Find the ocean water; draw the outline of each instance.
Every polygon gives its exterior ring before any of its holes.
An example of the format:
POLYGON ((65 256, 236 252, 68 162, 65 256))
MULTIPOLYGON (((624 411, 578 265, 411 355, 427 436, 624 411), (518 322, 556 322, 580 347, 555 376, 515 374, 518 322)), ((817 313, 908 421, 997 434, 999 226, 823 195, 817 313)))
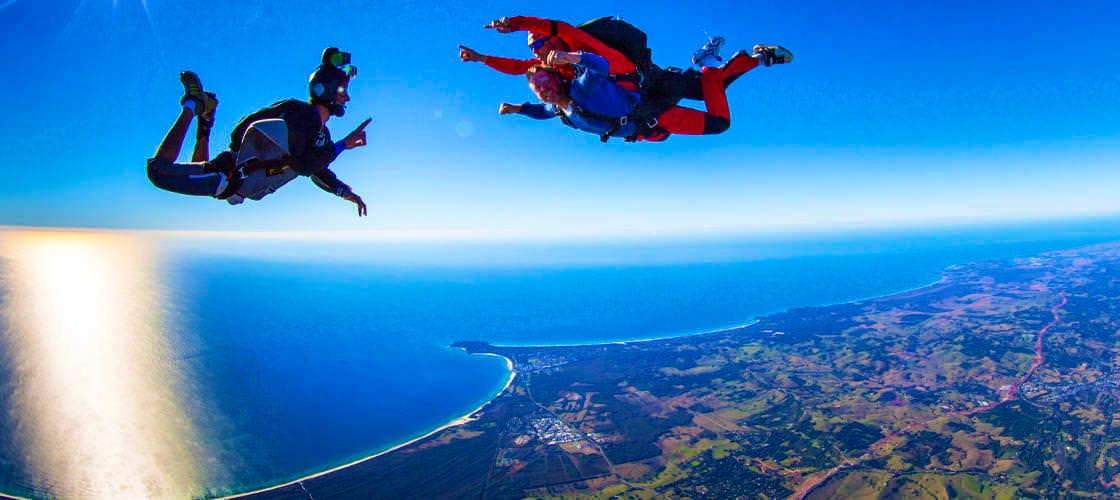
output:
POLYGON ((892 293, 934 282, 946 266, 980 260, 1004 259, 1120 239, 1120 219, 1093 220, 852 234, 842 233, 728 240, 561 244, 327 244, 303 241, 175 240, 114 236, 98 239, 1 233, 0 304, 4 309, 0 347, 0 491, 20 495, 118 495, 137 483, 148 495, 187 491, 192 495, 226 494, 283 482, 367 456, 427 432, 474 409, 495 395, 509 376, 503 360, 469 355, 448 346, 456 340, 484 340, 501 344, 575 344, 675 336, 745 324, 760 315, 794 307, 827 304, 892 293), (117 451, 104 459, 75 451, 82 446, 117 451))

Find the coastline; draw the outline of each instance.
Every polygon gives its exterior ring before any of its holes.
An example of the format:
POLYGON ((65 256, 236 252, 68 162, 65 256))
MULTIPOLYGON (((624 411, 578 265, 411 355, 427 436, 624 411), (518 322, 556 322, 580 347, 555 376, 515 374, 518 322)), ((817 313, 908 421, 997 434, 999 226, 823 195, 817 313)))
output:
MULTIPOLYGON (((298 484, 304 481, 334 473, 377 458, 381 456, 421 441, 444 430, 462 425, 473 420, 477 414, 510 388, 517 374, 512 359, 493 353, 477 353, 481 356, 494 356, 505 360, 509 374, 503 387, 493 396, 471 411, 447 423, 421 435, 366 457, 322 471, 304 476, 284 483, 261 488, 255 490, 217 497, 221 500, 237 499, 281 489, 298 484)), ((28 500, 18 498, 14 500, 28 500)))
MULTIPOLYGON (((503 387, 492 397, 473 410, 441 426, 421 435, 366 457, 355 460, 348 463, 282 483, 246 492, 217 497, 221 500, 231 500, 282 489, 312 479, 328 475, 363 463, 419 442, 444 430, 462 425, 473 420, 475 415, 507 391, 517 375, 512 359, 496 353, 480 352, 469 354, 483 356, 494 356, 505 360, 509 375, 503 387)), ((494 347, 526 348, 573 348, 603 345, 617 345, 670 340, 702 335, 716 334, 748 328, 758 324, 762 317, 791 310, 788 308, 781 311, 775 311, 761 314, 745 324, 654 338, 551 345, 532 344, 516 345, 503 344, 499 345, 489 344, 494 347)), ((942 284, 947 281, 944 271, 953 266, 964 265, 959 263, 944 267, 941 276, 934 280, 915 287, 892 291, 882 294, 822 304, 800 306, 796 307, 821 307, 886 298, 915 292, 942 284)))
MULTIPOLYGON (((951 282, 946 272, 954 267, 990 261, 1009 261, 1024 257, 1017 256, 954 263, 944 266, 936 279, 916 286, 888 291, 883 293, 819 304, 803 305, 759 314, 747 323, 712 329, 650 338, 613 341, 598 341, 582 343, 560 344, 488 344, 492 347, 523 348, 573 348, 606 345, 619 345, 671 340, 695 336, 723 333, 737 330, 746 329, 758 324, 764 317, 789 311, 795 308, 811 308, 824 307, 882 299, 914 293, 951 282)), ((509 374, 503 387, 492 397, 473 410, 433 430, 374 454, 330 469, 307 475, 291 481, 247 492, 218 497, 222 499, 235 499, 276 490, 295 485, 304 481, 334 473, 371 460, 416 443, 447 429, 465 424, 473 420, 476 414, 492 403, 509 389, 517 374, 511 359, 497 353, 479 352, 472 355, 495 356, 505 360, 509 374)), ((1053 250, 1041 253, 1043 255, 1061 250, 1053 250)))
MULTIPOLYGON (((488 344, 497 348, 563 348, 586 347, 606 345, 619 345, 679 339, 688 337, 722 333, 736 330, 749 328, 757 324, 765 317, 790 311, 793 307, 780 310, 776 310, 760 313, 747 323, 732 325, 663 336, 622 340, 580 342, 564 344, 539 344, 535 343, 517 344, 488 344)), ((943 272, 952 267, 966 264, 955 263, 943 268, 942 275, 936 279, 913 287, 888 291, 878 295, 872 295, 826 303, 795 306, 797 308, 819 308, 888 298, 922 291, 948 282, 943 272)), ((491 353, 477 353, 481 354, 493 354, 491 353)))
MULTIPOLYGON (((492 347, 501 348, 565 348, 586 347, 606 345, 620 345, 661 341, 678 339, 695 336, 721 333, 751 327, 758 323, 759 319, 756 318, 747 323, 708 330, 658 337, 610 341, 591 341, 583 343, 579 342, 567 344, 488 344, 492 347)), ((493 353, 476 353, 479 354, 487 354, 498 355, 493 353)))

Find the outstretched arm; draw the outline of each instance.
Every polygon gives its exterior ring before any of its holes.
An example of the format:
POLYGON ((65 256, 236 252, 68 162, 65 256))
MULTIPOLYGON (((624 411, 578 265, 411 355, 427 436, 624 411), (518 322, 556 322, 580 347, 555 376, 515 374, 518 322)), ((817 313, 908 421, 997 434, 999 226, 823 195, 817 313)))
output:
POLYGON ((365 216, 367 212, 366 206, 360 197, 346 184, 339 180, 336 174, 328 168, 324 168, 311 176, 312 181, 319 187, 325 191, 356 204, 358 208, 358 216, 365 216))
POLYGON ((510 103, 502 103, 499 107, 499 114, 504 115, 514 113, 520 113, 522 109, 523 105, 514 104, 510 103))
POLYGON ((502 103, 499 109, 499 113, 503 115, 515 113, 524 115, 534 119, 542 120, 556 118, 558 114, 555 106, 550 104, 534 104, 526 102, 526 103, 519 105, 507 103, 502 103))
POLYGON ((501 57, 489 56, 484 63, 491 68, 503 73, 513 75, 524 75, 531 67, 540 63, 538 59, 517 59, 501 57))
POLYGON ((311 180, 320 188, 325 191, 343 198, 353 194, 352 189, 346 184, 339 180, 336 174, 328 168, 323 168, 318 172, 310 176, 311 180))
MULTIPOLYGON (((367 208, 360 196, 353 192, 349 186, 339 181, 332 171, 325 167, 320 173, 312 177, 316 184, 324 180, 325 176, 334 177, 333 182, 337 186, 331 191, 336 195, 356 204, 359 217, 367 215, 367 208)), ((367 146, 367 141, 365 129, 371 122, 373 118, 367 118, 353 131, 340 142, 343 149, 350 149, 367 146)), ((326 186, 320 185, 320 187, 326 189, 326 186)))
POLYGON ((490 24, 499 31, 506 33, 516 31, 527 31, 541 35, 558 37, 566 43, 572 51, 582 51, 595 53, 605 58, 609 64, 609 70, 611 74, 627 74, 636 70, 635 64, 619 51, 608 46, 598 39, 566 22, 530 16, 514 16, 497 20, 490 24))
POLYGON ((482 54, 467 47, 460 45, 460 57, 463 62, 480 62, 500 72, 513 75, 524 75, 530 67, 539 63, 538 59, 516 59, 482 54))

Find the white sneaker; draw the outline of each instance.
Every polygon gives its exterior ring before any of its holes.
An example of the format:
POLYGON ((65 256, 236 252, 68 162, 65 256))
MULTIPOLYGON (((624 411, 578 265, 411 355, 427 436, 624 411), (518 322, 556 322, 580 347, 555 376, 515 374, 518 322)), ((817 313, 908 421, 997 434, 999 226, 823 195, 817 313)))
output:
POLYGON ((755 45, 753 49, 753 56, 757 58, 766 66, 770 66, 774 64, 782 64, 791 62, 793 58, 792 52, 780 46, 774 45, 755 45))
POLYGON ((698 66, 703 67, 713 67, 718 65, 722 60, 719 54, 720 49, 725 41, 723 37, 719 36, 715 36, 708 39, 706 43, 701 48, 694 52, 692 58, 692 62, 698 66))

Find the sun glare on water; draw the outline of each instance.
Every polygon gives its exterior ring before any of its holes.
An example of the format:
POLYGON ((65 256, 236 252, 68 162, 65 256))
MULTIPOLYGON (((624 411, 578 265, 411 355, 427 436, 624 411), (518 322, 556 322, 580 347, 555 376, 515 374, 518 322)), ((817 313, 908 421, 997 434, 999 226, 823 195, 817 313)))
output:
POLYGON ((175 374, 161 312, 161 290, 154 249, 141 238, 122 234, 63 232, 0 232, 0 284, 3 288, 0 346, 14 365, 6 368, 17 379, 13 401, 5 403, 8 413, 15 416, 23 457, 37 484, 54 497, 113 498, 188 497, 202 493, 198 441, 180 398, 183 380, 175 374))

